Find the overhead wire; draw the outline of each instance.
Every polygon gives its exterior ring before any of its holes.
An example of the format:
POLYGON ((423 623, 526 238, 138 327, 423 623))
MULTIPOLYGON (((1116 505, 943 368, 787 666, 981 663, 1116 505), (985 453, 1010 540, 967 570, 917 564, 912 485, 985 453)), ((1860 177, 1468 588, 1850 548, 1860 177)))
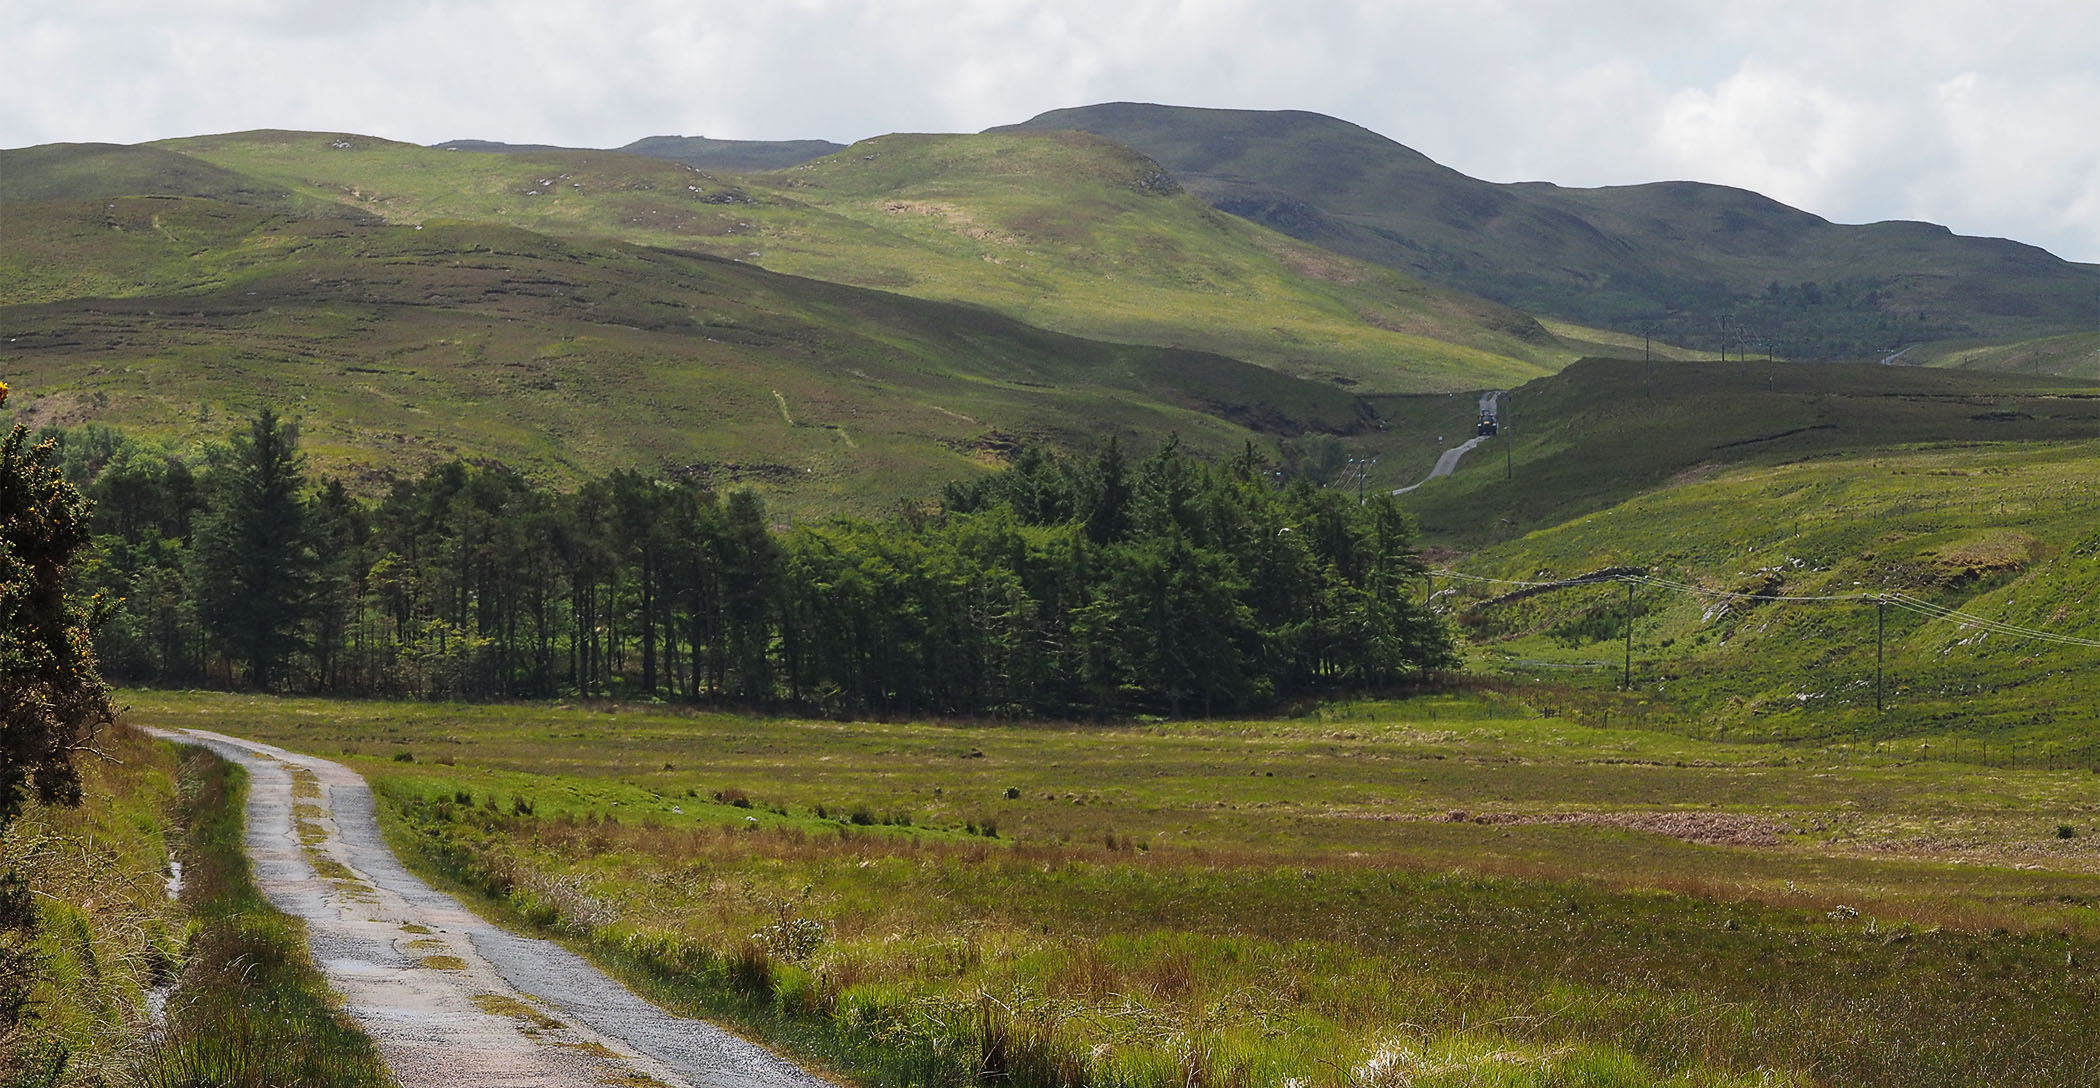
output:
POLYGON ((1470 574, 1448 569, 1428 571, 1431 576, 1470 582, 1526 588, 1562 588, 1618 582, 1624 582, 1713 599, 1787 603, 1845 603, 1886 605, 1934 620, 1946 620, 1966 628, 1976 628, 1995 633, 2070 646, 2100 648, 2098 640, 2012 624, 1930 602, 1899 591, 1883 591, 1828 595, 1781 595, 1713 589, 1649 575, 1614 573, 1546 581, 1503 579, 1470 574))

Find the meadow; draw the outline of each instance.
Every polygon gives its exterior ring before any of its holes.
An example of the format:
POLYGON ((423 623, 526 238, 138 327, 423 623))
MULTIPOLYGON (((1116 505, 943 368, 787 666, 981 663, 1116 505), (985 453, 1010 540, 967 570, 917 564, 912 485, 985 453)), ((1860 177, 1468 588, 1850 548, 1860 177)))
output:
POLYGON ((135 692, 125 696, 136 723, 214 728, 344 760, 372 779, 396 850, 500 920, 564 937, 663 1002, 714 1015, 865 1084, 959 1084, 1001 1072, 1018 1084, 2074 1084, 2100 1071, 2100 1007, 2090 966, 2100 951, 2100 827, 2091 767, 2013 770, 1870 748, 1714 740, 1545 716, 1523 688, 1309 706, 1279 719, 1086 726, 789 720, 608 705, 458 706, 135 692))

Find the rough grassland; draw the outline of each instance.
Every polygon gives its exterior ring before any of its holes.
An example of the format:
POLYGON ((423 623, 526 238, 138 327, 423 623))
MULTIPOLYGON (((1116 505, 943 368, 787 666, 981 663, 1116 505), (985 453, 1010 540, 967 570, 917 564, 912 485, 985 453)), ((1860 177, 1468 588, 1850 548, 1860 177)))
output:
MULTIPOLYGON (((1626 500, 1732 466, 1865 457, 1891 447, 1954 443, 1976 448, 2015 448, 2022 444, 2100 438, 2100 385, 2078 379, 1869 365, 1748 362, 1693 362, 1647 365, 1637 360, 1591 359, 1514 390, 1502 400, 1505 432, 1464 461, 1455 474, 1408 497, 1426 535, 1442 544, 1474 546, 1561 524, 1626 500)), ((1451 413, 1431 397, 1378 402, 1398 433, 1420 429, 1413 404, 1451 413)))
POLYGON ((1105 140, 1079 135, 884 136, 776 174, 738 178, 644 157, 609 153, 462 154, 361 137, 315 133, 257 132, 169 141, 160 146, 253 178, 404 223, 464 220, 708 252, 780 271, 926 298, 987 306, 1045 328, 1093 338, 1215 351, 1295 373, 1381 391, 1439 389, 1520 380, 1553 370, 1580 354, 1524 314, 1310 246, 1216 211, 1180 191, 1157 165, 1105 140))
POLYGON ((2088 442, 2020 445, 1935 445, 1716 472, 1466 557, 1465 572, 1514 580, 1565 577, 1609 567, 1636 566, 1706 593, 1643 587, 1636 593, 1633 650, 1638 693, 1613 695, 1625 657, 1624 589, 1618 583, 1496 601, 1513 586, 1463 583, 1439 599, 1467 625, 1483 665, 1565 687, 1561 705, 1590 719, 1674 710, 1704 735, 1818 738, 1982 761, 2100 765, 2100 742, 2090 727, 2100 712, 2099 649, 2026 638, 1892 607, 1881 618, 1867 601, 1789 602, 1764 599, 1899 593, 1988 621, 2100 641, 2100 535, 2100 445, 2088 442), (1882 671, 1885 711, 1875 710, 1876 619, 1886 618, 1882 671), (1715 598, 1709 592, 1750 593, 1750 598, 1715 598))
POLYGON ((1352 432, 1368 425, 1348 392, 1222 357, 1074 339, 982 311, 804 280, 689 254, 567 242, 518 230, 461 225, 414 228, 340 217, 306 218, 203 199, 136 198, 44 208, 9 202, 1 282, 28 285, 41 270, 76 269, 94 281, 49 288, 92 296, 9 306, 0 367, 18 392, 9 405, 31 426, 105 422, 184 444, 219 437, 265 403, 305 419, 304 440, 319 469, 364 480, 454 457, 494 457, 539 477, 567 481, 617 468, 701 473, 721 487, 756 483, 800 509, 874 511, 936 490, 1022 438, 1071 444, 1107 434, 1148 442, 1177 431, 1193 446, 1225 453, 1264 433, 1352 432))
POLYGON ((2041 375, 2050 374, 2100 381, 2100 333, 2085 332, 2009 343, 1972 345, 1962 344, 1938 345, 1918 353, 1917 363, 1968 370, 1983 370, 2041 375))
POLYGON ((585 707, 456 707, 138 693, 133 717, 166 725, 205 724, 348 760, 376 781, 399 848, 512 921, 562 932, 668 999, 711 1010, 880 1082, 952 1082, 995 1057, 1023 1083, 1391 1084, 2072 1084, 2100 1070, 2092 960, 2100 951, 2100 871, 2090 770, 1993 769, 1835 748, 1716 742, 1541 718, 1508 696, 1450 696, 1332 706, 1296 719, 1079 728, 811 722, 585 707))

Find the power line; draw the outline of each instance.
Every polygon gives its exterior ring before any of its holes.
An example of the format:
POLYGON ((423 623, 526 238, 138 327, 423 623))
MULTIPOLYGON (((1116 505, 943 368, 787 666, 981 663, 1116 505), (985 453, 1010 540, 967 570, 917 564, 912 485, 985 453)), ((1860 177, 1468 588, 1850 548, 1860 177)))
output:
POLYGON ((2085 647, 2100 647, 2100 640, 2090 639, 2015 625, 1949 608, 1900 593, 1887 595, 1886 600, 1891 605, 1936 619, 1946 619, 1964 627, 1973 627, 2017 637, 2023 637, 2060 644, 2085 647))
POLYGON ((1747 593, 1738 591, 1714 590, 1686 583, 1681 583, 1650 576, 1626 576, 1631 580, 1665 589, 1717 599, 1726 599, 1799 603, 1816 602, 1871 602, 1875 597, 1870 594, 1851 594, 1812 596, 1747 593))
POLYGON ((1830 595, 1789 595, 1752 593, 1712 589, 1648 575, 1611 574, 1544 581, 1503 579, 1468 574, 1448 569, 1438 569, 1431 574, 1463 581, 1521 588, 1566 588, 1615 582, 1646 585, 1665 590, 1712 599, 1780 603, 1849 603, 1893 606, 1933 620, 1947 620, 1959 626, 2069 646, 2100 648, 2100 640, 2021 626, 1943 606, 1900 592, 1865 592, 1830 595))

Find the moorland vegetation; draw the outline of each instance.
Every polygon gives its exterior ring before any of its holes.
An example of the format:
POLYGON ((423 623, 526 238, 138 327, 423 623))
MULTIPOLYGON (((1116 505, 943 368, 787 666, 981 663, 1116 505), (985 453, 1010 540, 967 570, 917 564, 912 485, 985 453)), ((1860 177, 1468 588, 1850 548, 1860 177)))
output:
MULTIPOLYGON (((129 149, 62 147, 6 153, 3 364, 52 443, 23 459, 58 505, 0 505, 70 534, 75 605, 6 568, 8 681, 57 663, 86 700, 97 653, 143 724, 221 728, 349 761, 374 781, 392 843, 410 863, 512 924, 566 938, 665 1002, 718 1016, 871 1083, 1164 1086, 2074 1084, 2099 1077, 2092 652, 2100 578, 2093 388, 2078 380, 2092 335, 1992 345, 2077 276, 1997 246, 1950 278, 1863 276, 1858 263, 1949 252, 1932 230, 1878 229, 1865 249, 1746 195, 1667 186, 1592 193, 1428 188, 1431 198, 1517 210, 1512 225, 1649 217, 1729 240, 1789 236, 1801 268, 1639 268, 1586 297, 1619 319, 1665 305, 1714 325, 1726 365, 1660 361, 1692 353, 1517 313, 1251 227, 1190 197, 1219 181, 1083 136, 888 137, 758 177, 558 148, 487 157, 318 133, 252 133, 129 149), (1525 382, 1498 439, 1401 507, 1371 491, 1473 424, 1468 386, 1525 382), (1748 362, 1751 326, 1809 356, 1960 334, 1906 358, 2023 376, 1748 362), (21 656, 22 601, 64 619, 63 653, 21 656), (174 693, 191 685, 397 700, 174 693), (1433 676, 1441 685, 1405 701, 1365 693, 1433 676)), ((23 802, 6 858, 48 893, 6 943, 40 1026, 0 1042, 41 1077, 368 1083, 377 1067, 305 966, 299 934, 237 879, 238 774, 116 728, 78 779, 88 806, 23 802), (289 1039, 313 1066, 270 1070, 242 1040, 289 1039), (173 906, 157 882, 176 852, 196 875, 173 906), (174 983, 165 1022, 141 1010, 174 983)), ((1415 246, 1436 267, 1493 273, 1508 237, 1478 230, 1479 252, 1415 246)), ((1333 228, 1338 208, 1253 202, 1251 216, 1333 228)))
POLYGON ((1577 189, 1543 182, 1495 183, 1466 176, 1379 134, 1335 118, 1299 111, 1202 109, 1124 102, 1056 110, 994 133, 1084 131, 1112 139, 1161 163, 1193 193, 1219 208, 1302 240, 1533 312, 1735 355, 1776 354, 1799 360, 1874 360, 1915 345, 1955 341, 2017 341, 2090 329, 2099 267, 2065 261, 2038 248, 2007 239, 1957 236, 1940 225, 1916 222, 1838 224, 1740 188, 1681 181, 1577 189))
POLYGON ((2100 947, 2091 768, 1987 767, 1856 746, 1688 738, 1585 712, 1542 715, 1523 688, 1331 703, 1289 718, 1089 724, 832 721, 605 703, 487 706, 144 692, 130 696, 138 721, 220 729, 345 760, 373 781, 390 842, 409 863, 507 924, 569 940, 659 1002, 723 1019, 812 1061, 870 1083, 1167 1086, 1508 1086, 2077 1084, 2100 1068, 2092 962, 2100 947))
POLYGON ((1582 333, 1310 248, 1144 184, 1158 169, 1102 140, 1036 137, 905 139, 763 179, 702 175, 682 165, 622 154, 543 158, 452 153, 318 133, 260 133, 133 148, 69 146, 0 152, 12 184, 0 196, 0 301, 10 333, 0 363, 18 384, 17 415, 35 427, 102 423, 182 444, 203 443, 266 405, 303 416, 309 454, 362 495, 384 491, 388 479, 456 459, 496 458, 537 480, 570 486, 616 469, 704 475, 719 490, 750 484, 783 510, 876 514, 994 464, 1023 443, 1073 448, 1113 436, 1144 450, 1173 432, 1193 451, 1227 458, 1247 441, 1312 440, 1360 448, 1386 433, 1362 394, 1524 380, 1593 351, 1582 333))

